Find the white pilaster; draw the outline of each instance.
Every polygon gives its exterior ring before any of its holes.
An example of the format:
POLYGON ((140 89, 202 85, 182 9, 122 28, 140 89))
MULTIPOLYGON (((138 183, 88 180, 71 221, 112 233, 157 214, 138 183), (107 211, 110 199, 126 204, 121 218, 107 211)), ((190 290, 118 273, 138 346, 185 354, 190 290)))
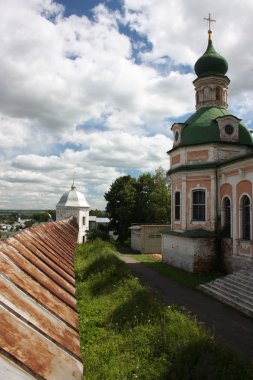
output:
POLYGON ((186 222, 187 218, 187 212, 189 212, 189 210, 187 210, 186 203, 186 176, 182 176, 182 208, 181 212, 182 222, 182 230, 186 230, 187 224, 186 222))

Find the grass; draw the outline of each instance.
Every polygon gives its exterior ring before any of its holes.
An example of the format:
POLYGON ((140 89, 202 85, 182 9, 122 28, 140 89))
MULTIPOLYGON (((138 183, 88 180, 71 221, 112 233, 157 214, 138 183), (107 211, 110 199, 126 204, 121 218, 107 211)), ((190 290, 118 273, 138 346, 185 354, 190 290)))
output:
POLYGON ((195 289, 201 284, 211 281, 223 275, 221 272, 216 271, 212 271, 205 273, 196 274, 185 271, 185 270, 173 267, 165 263, 160 261, 153 257, 149 255, 141 254, 133 254, 129 254, 136 260, 145 264, 156 271, 173 280, 180 283, 185 286, 195 289))
POLYGON ((215 342, 214 338, 200 327, 192 316, 176 307, 165 307, 146 287, 142 286, 127 266, 116 256, 114 248, 110 244, 99 241, 77 246, 75 261, 80 338, 84 367, 84 380, 126 380, 130 379, 153 380, 246 380, 253 380, 253 367, 251 363, 234 352, 215 342))

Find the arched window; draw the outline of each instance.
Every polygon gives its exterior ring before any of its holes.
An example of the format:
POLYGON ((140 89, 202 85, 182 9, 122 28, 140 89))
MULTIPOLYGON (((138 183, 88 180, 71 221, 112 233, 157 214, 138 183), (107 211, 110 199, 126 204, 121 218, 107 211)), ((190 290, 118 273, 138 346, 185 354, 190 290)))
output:
POLYGON ((200 96, 199 91, 197 91, 196 96, 197 105, 200 101, 200 96))
POLYGON ((251 230, 250 211, 250 200, 248 196, 246 195, 245 194, 242 198, 241 203, 241 216, 242 234, 242 239, 246 240, 250 240, 251 236, 250 230, 251 230))
POLYGON ((222 99, 222 89, 220 87, 216 87, 216 100, 221 101, 222 99))
POLYGON ((181 192, 177 191, 175 193, 175 204, 174 202, 175 210, 175 220, 180 220, 180 193, 181 192))
POLYGON ((205 87, 204 90, 204 100, 210 100, 211 98, 211 89, 209 87, 205 87))
POLYGON ((226 237, 231 237, 231 206, 230 199, 227 197, 225 197, 223 201, 223 224, 224 232, 226 237))
POLYGON ((225 91, 224 95, 225 103, 227 103, 227 91, 225 91))
POLYGON ((205 213, 206 203, 205 190, 193 190, 192 193, 192 219, 195 221, 205 221, 206 217, 206 211, 205 213))

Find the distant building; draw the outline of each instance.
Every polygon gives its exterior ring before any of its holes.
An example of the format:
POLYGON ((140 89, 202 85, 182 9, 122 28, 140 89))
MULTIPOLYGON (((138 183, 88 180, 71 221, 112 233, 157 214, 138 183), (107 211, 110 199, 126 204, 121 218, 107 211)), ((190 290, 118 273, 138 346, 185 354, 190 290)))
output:
POLYGON ((85 198, 84 194, 76 190, 74 183, 73 183, 70 190, 66 192, 61 196, 60 200, 56 206, 56 221, 63 220, 74 216, 79 226, 78 243, 84 243, 86 240, 86 233, 89 228, 89 209, 90 207, 85 198))
POLYGON ((142 225, 134 225, 130 227, 131 233, 131 248, 144 254, 149 253, 161 253, 161 244, 162 240, 160 231, 169 225, 160 224, 162 225, 155 224, 157 225, 151 224, 149 225, 145 224, 142 225))
POLYGON ((7 231, 11 230, 11 225, 7 224, 0 224, 1 227, 3 231, 7 231))
POLYGON ((108 226, 110 221, 109 218, 93 216, 89 216, 89 229, 96 229, 100 226, 108 226))

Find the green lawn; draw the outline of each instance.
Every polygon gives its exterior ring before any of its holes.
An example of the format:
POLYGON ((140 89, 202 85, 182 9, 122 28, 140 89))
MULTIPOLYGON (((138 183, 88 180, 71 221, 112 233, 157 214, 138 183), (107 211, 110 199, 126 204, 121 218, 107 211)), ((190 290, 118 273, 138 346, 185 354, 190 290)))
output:
POLYGON ((187 287, 196 289, 199 285, 213 280, 225 274, 223 274, 217 271, 212 271, 205 273, 198 274, 194 274, 178 268, 173 267, 152 257, 153 256, 142 254, 134 254, 130 253, 130 256, 139 261, 167 277, 182 284, 187 287))
POLYGON ((113 247, 107 243, 99 241, 77 246, 75 260, 77 293, 81 347, 84 366, 84 380, 126 380, 130 379, 155 380, 253 380, 253 367, 251 363, 231 350, 215 342, 214 338, 200 327, 195 319, 175 306, 167 307, 158 300, 148 288, 142 286, 126 264, 118 258, 113 247))

